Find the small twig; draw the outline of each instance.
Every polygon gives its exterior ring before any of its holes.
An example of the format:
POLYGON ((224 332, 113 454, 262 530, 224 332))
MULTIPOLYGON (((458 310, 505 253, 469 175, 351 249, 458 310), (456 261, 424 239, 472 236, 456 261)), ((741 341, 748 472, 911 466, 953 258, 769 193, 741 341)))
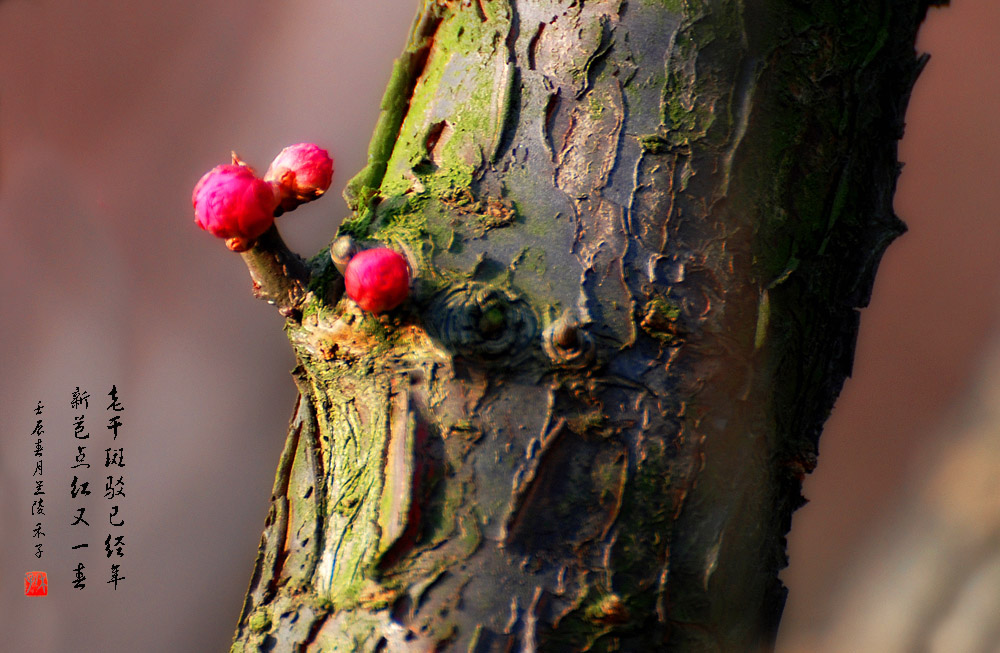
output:
POLYGON ((310 274, 303 260, 296 254, 289 250, 273 224, 269 230, 259 237, 253 247, 241 254, 252 278, 254 296, 276 306, 283 317, 292 318, 299 314, 306 297, 310 274))

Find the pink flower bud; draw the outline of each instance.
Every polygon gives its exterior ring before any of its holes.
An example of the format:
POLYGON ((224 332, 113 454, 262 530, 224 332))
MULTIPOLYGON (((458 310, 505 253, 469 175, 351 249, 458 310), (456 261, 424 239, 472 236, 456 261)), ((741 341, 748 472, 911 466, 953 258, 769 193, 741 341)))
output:
POLYGON ((330 187, 334 171, 334 162, 326 150, 310 143, 301 143, 284 148, 272 162, 264 178, 267 181, 275 183, 279 188, 282 210, 289 211, 303 203, 311 201, 323 195, 330 187))
POLYGON ((388 311, 400 305, 406 298, 409 292, 410 274, 406 259, 396 251, 386 248, 377 248, 361 251, 354 255, 347 264, 344 275, 347 295, 364 310, 377 313, 388 311))
POLYGON ((256 177, 250 168, 242 165, 225 164, 217 166, 203 176, 195 186, 192 197, 195 213, 195 222, 202 228, 218 237, 240 243, 244 250, 273 224, 274 212, 279 201, 273 185, 256 177))

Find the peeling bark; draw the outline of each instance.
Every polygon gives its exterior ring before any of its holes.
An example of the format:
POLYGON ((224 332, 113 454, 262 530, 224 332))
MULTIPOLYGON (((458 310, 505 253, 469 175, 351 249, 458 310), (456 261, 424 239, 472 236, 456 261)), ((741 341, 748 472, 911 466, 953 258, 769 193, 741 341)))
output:
POLYGON ((796 2, 565 0, 425 1, 387 90, 367 165, 345 192, 354 214, 340 230, 406 251, 417 271, 411 302, 386 317, 365 315, 341 296, 342 282, 325 249, 309 265, 285 328, 300 363, 294 374, 301 393, 279 468, 260 550, 233 651, 769 651, 786 595, 776 575, 785 564, 784 542, 803 476, 815 466, 817 435, 850 368, 860 308, 866 305, 879 256, 903 227, 891 210, 903 109, 921 64, 912 48, 927 2, 895 0, 860 9, 847 0, 812 8, 796 2))

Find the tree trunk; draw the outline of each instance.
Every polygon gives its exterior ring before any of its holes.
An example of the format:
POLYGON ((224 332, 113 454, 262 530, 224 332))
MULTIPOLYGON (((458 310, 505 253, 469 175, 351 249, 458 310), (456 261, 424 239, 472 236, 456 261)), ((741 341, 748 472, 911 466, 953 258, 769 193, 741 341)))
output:
POLYGON ((904 107, 919 68, 912 42, 929 0, 884 0, 878 3, 714 0, 425 0, 386 92, 367 165, 345 192, 353 212, 339 230, 405 251, 417 276, 409 302, 386 317, 364 314, 342 295, 343 282, 325 250, 303 267, 273 231, 245 256, 259 295, 280 305, 299 364, 293 373, 300 395, 279 467, 260 551, 236 634, 233 651, 746 651, 771 649, 786 593, 776 574, 785 565, 784 540, 804 475, 815 466, 818 434, 851 365, 859 317, 883 249, 904 227, 891 210, 904 107))

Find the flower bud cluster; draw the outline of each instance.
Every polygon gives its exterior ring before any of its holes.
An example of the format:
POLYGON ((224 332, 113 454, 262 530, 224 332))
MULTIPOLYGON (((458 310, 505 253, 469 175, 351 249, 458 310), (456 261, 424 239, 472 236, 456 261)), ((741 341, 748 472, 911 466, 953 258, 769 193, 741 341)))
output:
POLYGON ((322 196, 331 185, 334 168, 333 161, 327 151, 309 143, 302 143, 284 148, 271 164, 263 179, 259 178, 254 171, 234 154, 232 163, 217 166, 204 175, 195 186, 192 195, 196 224, 218 237, 226 239, 227 247, 235 251, 247 251, 273 223, 275 216, 322 196))

